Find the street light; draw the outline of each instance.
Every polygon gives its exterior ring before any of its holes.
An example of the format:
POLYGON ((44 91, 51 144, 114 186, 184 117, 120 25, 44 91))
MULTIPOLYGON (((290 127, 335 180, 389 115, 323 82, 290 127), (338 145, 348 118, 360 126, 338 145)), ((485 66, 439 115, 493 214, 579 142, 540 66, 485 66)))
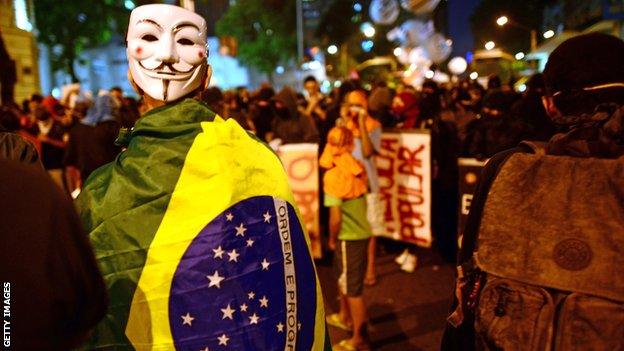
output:
POLYGON ((331 45, 327 48, 327 52, 331 55, 332 55, 336 54, 338 50, 337 46, 332 44, 333 45, 331 45))
POLYGON ((549 30, 544 33, 543 32, 543 37, 546 39, 552 38, 555 34, 556 33, 552 30, 549 30))
POLYGON ((496 44, 492 41, 488 41, 485 45, 485 49, 487 50, 491 50, 494 49, 495 45, 496 44))
POLYGON ((526 55, 522 52, 519 52, 515 54, 516 61, 517 60, 522 60, 525 56, 526 55))
POLYGON ((537 31, 533 29, 514 21, 510 19, 506 16, 502 16, 498 18, 497 17, 496 23, 500 26, 502 27, 508 24, 511 25, 521 28, 530 32, 531 50, 532 51, 534 51, 537 47, 537 31))
POLYGON ((469 75, 470 79, 475 80, 479 77, 478 73, 477 72, 473 72, 469 75))
POLYGON ((398 47, 393 50, 393 52, 394 56, 398 57, 399 56, 403 53, 403 49, 400 47, 398 47))
POLYGON ((361 32, 368 38, 370 38, 374 36, 376 31, 373 25, 369 22, 364 22, 360 27, 361 32))

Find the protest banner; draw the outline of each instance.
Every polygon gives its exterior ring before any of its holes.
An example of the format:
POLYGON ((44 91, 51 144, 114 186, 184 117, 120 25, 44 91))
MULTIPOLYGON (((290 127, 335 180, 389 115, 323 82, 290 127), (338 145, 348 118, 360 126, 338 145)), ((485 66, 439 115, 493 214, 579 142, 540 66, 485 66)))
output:
POLYGON ((459 180, 459 197, 458 230, 458 241, 463 234, 471 203, 481 172, 486 162, 471 158, 458 158, 459 180))
POLYGON ((322 257, 322 249, 319 225, 319 185, 318 144, 288 144, 280 146, 277 152, 287 173, 288 178, 299 210, 302 216, 310 240, 313 257, 317 259, 322 257))
POLYGON ((375 159, 379 178, 381 198, 384 209, 384 216, 386 231, 384 236, 397 240, 409 242, 425 247, 430 247, 432 242, 431 227, 431 138, 429 132, 425 130, 414 130, 396 131, 390 130, 383 133, 380 152, 375 159))

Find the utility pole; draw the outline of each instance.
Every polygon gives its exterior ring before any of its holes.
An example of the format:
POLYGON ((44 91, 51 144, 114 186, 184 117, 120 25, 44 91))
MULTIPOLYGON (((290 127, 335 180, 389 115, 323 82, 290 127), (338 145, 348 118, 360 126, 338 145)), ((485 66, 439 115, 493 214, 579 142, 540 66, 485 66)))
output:
POLYGON ((302 0, 296 0, 296 13, 297 25, 296 23, 297 29, 297 45, 298 63, 301 64, 303 63, 304 55, 304 49, 303 26, 303 15, 302 0))
POLYGON ((181 7, 182 7, 190 11, 196 12, 195 11, 195 7, 194 0, 180 0, 181 7))

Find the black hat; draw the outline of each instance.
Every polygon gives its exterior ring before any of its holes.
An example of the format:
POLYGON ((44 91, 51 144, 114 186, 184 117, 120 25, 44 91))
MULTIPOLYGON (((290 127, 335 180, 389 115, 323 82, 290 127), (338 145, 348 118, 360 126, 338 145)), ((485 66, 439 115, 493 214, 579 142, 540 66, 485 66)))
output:
POLYGON ((544 80, 548 93, 552 95, 561 92, 571 92, 604 85, 620 83, 624 84, 624 41, 613 36, 599 33, 592 33, 575 37, 567 40, 554 50, 549 59, 544 71, 544 80))

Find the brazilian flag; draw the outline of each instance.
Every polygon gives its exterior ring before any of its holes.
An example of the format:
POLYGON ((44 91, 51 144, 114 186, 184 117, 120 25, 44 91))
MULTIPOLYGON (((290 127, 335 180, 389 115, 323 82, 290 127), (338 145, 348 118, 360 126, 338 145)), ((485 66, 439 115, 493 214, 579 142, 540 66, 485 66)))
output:
POLYGON ((246 132, 233 120, 225 121, 196 100, 187 99, 149 111, 131 132, 127 149, 114 162, 99 169, 90 177, 77 201, 77 206, 90 237, 109 291, 110 305, 107 315, 94 331, 86 349, 113 350, 323 350, 330 348, 325 328, 322 296, 307 241, 284 170, 277 156, 262 143, 246 132))

